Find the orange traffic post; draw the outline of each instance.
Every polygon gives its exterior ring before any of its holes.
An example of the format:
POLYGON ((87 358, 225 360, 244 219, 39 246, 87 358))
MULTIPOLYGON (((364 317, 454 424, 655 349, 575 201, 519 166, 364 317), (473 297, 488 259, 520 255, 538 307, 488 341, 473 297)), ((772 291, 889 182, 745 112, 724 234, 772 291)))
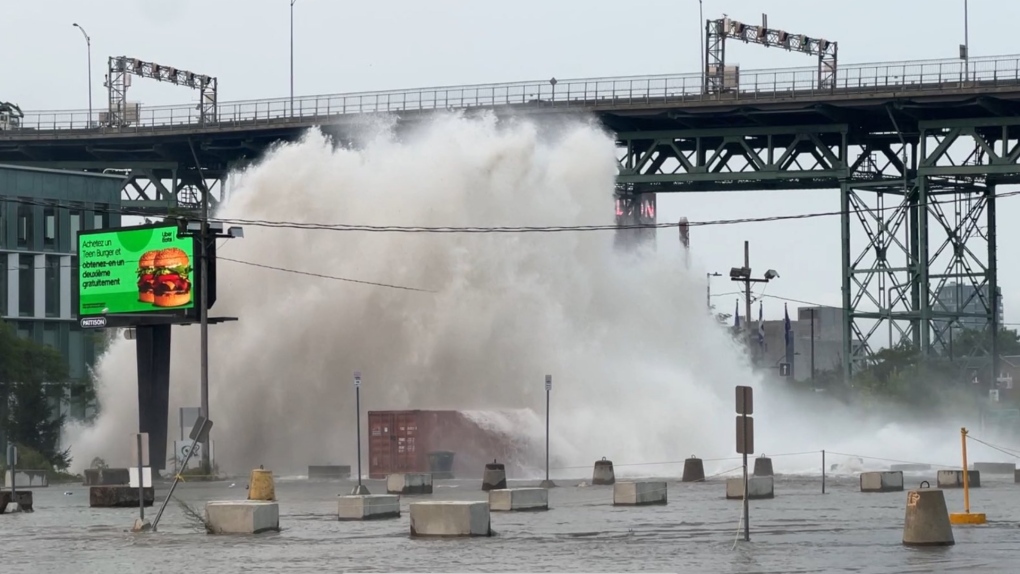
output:
POLYGON ((961 428, 962 461, 963 465, 962 469, 964 500, 964 513, 950 513, 950 523, 954 525, 978 525, 986 523, 986 515, 983 513, 971 513, 969 501, 969 486, 967 454, 967 443, 966 443, 968 432, 966 428, 961 428))

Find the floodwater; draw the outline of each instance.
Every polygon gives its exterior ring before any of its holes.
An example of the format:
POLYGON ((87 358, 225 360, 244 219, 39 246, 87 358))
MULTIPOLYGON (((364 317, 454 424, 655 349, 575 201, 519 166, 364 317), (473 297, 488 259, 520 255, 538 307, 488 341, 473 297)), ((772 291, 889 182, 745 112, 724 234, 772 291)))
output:
MULTIPOLYGON (((549 512, 491 514, 495 537, 468 539, 410 539, 407 504, 428 496, 402 497, 400 519, 364 522, 336 521, 336 494, 349 492, 352 483, 277 479, 276 491, 280 504, 282 532, 251 536, 211 536, 175 502, 171 501, 156 533, 130 534, 138 509, 89 509, 87 488, 76 485, 35 489, 35 513, 0 515, 0 573, 117 574, 139 572, 214 572, 218 574, 260 572, 837 572, 884 573, 951 571, 1017 572, 1016 553, 1020 515, 1020 487, 1007 477, 982 476, 983 487, 971 491, 972 511, 987 513, 988 525, 955 528, 955 547, 915 549, 901 546, 906 493, 862 494, 856 476, 830 477, 823 495, 820 477, 777 476, 775 500, 751 501, 751 542, 737 540, 741 502, 725 500, 722 479, 687 485, 670 478, 668 506, 627 508, 612 507, 612 487, 578 487, 579 480, 562 482, 550 492, 549 512)), ((180 484, 174 497, 201 511, 204 501, 245 498, 244 478, 235 481, 180 484)), ((487 500, 479 481, 438 481, 434 499, 487 500)), ((949 512, 963 511, 962 490, 945 490, 949 512)), ((933 473, 906 477, 907 489, 934 478, 933 473)), ((157 485, 157 506, 145 511, 151 520, 169 485, 157 485)), ((373 494, 386 491, 380 480, 367 482, 373 494)))

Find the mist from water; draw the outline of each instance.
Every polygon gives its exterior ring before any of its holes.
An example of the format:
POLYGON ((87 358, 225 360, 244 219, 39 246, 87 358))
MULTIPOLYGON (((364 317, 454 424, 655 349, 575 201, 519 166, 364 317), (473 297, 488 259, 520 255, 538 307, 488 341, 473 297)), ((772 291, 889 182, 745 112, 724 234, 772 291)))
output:
MULTIPOLYGON (((219 295, 212 316, 238 316, 241 321, 210 327, 210 405, 216 458, 222 472, 243 473, 261 464, 282 474, 301 474, 309 464, 355 464, 353 370, 363 371, 362 411, 392 409, 473 409, 474 417, 540 444, 544 433, 544 375, 553 374, 552 466, 580 468, 557 473, 586 476, 593 461, 605 456, 617 462, 619 474, 677 473, 677 465, 626 465, 681 460, 692 454, 708 459, 734 457, 734 384, 756 387, 756 450, 774 455, 819 449, 912 461, 952 463, 959 457, 954 425, 940 419, 927 428, 884 423, 883 418, 830 403, 808 407, 773 380, 759 380, 729 335, 705 310, 703 270, 685 271, 674 230, 661 231, 656 250, 626 255, 613 248, 613 232, 431 234, 342 232, 245 226, 245 237, 221 245, 219 257, 308 272, 421 288, 432 292, 390 289, 259 268, 221 260, 218 270, 219 295)), ((616 169, 614 141, 596 125, 578 121, 538 127, 529 121, 445 115, 395 134, 391 121, 364 126, 356 149, 339 148, 318 131, 272 150, 260 163, 235 176, 232 195, 216 215, 251 220, 422 226, 545 226, 613 224, 612 197, 616 169)), ((128 464, 128 436, 138 429, 134 342, 117 338, 97 366, 102 414, 92 427, 67 429, 75 470, 100 455, 115 467, 128 464)), ((170 440, 177 436, 177 408, 199 405, 198 327, 174 328, 171 376, 170 440)), ((818 454, 773 459, 777 472, 818 472, 821 466, 818 454)), ((709 461, 709 473, 737 466, 735 461, 709 461)))

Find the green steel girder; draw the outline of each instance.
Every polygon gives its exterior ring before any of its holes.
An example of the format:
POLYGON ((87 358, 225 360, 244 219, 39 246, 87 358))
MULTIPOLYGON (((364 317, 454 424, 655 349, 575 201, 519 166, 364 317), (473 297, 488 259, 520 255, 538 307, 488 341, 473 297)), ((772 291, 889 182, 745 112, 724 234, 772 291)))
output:
POLYGON ((999 118, 913 123, 909 131, 901 131, 890 113, 890 128, 880 132, 850 128, 846 123, 784 127, 771 126, 706 130, 618 132, 618 187, 628 193, 840 188, 842 210, 843 368, 847 377, 869 361, 875 349, 871 338, 885 326, 892 344, 906 340, 927 355, 944 349, 948 326, 966 318, 985 319, 990 326, 997 325, 996 305, 987 294, 996 292, 995 214, 995 185, 1020 181, 1020 118, 999 118), (938 295, 952 281, 967 285, 983 311, 963 310, 966 303, 948 306, 938 295))
POLYGON ((623 132, 615 136, 620 147, 618 182, 626 185, 636 193, 664 191, 675 192, 692 191, 753 190, 773 187, 806 189, 833 188, 846 170, 845 153, 848 127, 844 125, 814 125, 784 128, 772 127, 720 129, 714 130, 679 130, 655 132, 623 132))

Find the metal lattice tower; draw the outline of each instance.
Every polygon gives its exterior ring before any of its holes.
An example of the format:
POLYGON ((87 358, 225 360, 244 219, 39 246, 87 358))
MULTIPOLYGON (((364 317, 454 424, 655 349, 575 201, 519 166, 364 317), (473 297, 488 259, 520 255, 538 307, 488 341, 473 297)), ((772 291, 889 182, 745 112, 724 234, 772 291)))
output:
POLYGON ((130 79, 132 75, 180 85, 199 90, 200 94, 199 109, 199 125, 215 122, 217 106, 217 78, 171 67, 122 56, 109 58, 107 82, 109 106, 107 115, 103 124, 109 127, 121 128, 129 126, 138 121, 138 106, 129 104, 127 100, 127 90, 131 83, 130 79))

